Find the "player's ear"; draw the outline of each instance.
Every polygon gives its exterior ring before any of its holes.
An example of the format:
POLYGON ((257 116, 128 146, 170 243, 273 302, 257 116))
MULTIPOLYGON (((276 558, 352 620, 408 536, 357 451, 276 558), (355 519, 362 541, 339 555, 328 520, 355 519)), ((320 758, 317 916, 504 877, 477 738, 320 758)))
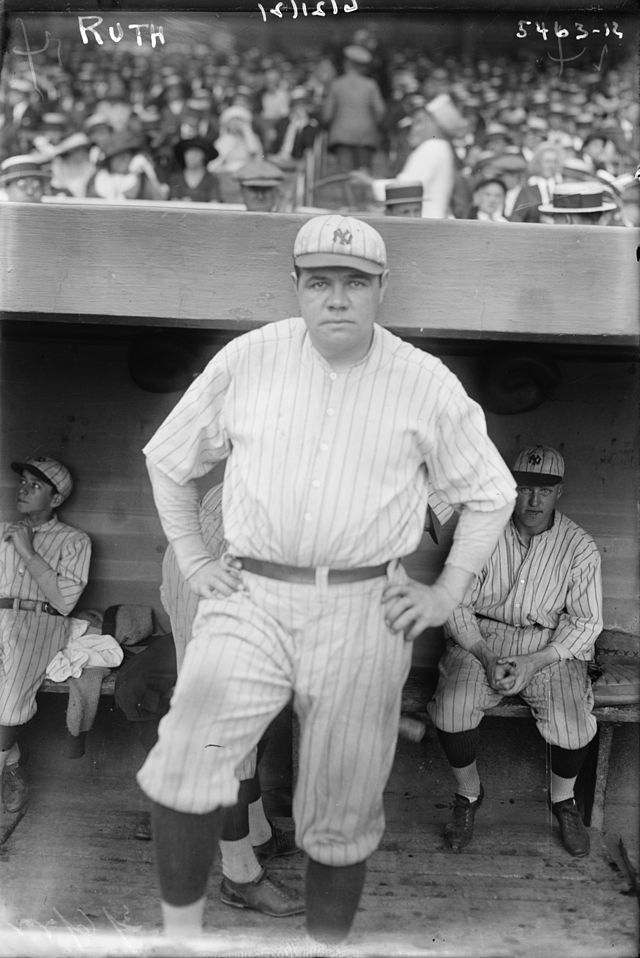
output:
POLYGON ((388 283, 389 275, 389 270, 385 270, 380 277, 379 305, 381 304, 384 298, 386 291, 388 283))
POLYGON ((297 290, 298 281, 298 277, 295 271, 290 272, 290 276, 293 282, 294 288, 295 289, 297 290))
POLYGON ((57 508, 61 505, 65 498, 58 493, 56 491, 52 496, 51 501, 51 505, 53 509, 57 508))
POLYGON ((563 486, 564 485, 560 484, 557 487, 556 502, 560 499, 563 493, 563 486))

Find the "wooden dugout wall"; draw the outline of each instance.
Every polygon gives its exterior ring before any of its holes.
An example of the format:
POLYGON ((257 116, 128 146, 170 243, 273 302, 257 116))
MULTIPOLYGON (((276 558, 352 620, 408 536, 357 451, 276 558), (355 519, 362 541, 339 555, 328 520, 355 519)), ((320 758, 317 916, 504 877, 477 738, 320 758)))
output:
MULTIPOLYGON (((0 208, 0 307, 2 311, 2 447, 4 466, 0 472, 0 504, 3 516, 13 514, 13 475, 6 466, 12 458, 38 451, 61 457, 79 480, 62 518, 88 531, 94 544, 91 581, 81 605, 103 607, 114 602, 145 602, 159 609, 158 589, 164 539, 154 510, 140 449, 179 397, 178 391, 154 395, 135 386, 127 370, 128 346, 139 332, 153 337, 159 327, 206 339, 208 356, 229 336, 297 312, 290 275, 292 238, 306 216, 222 212, 163 204, 102 205, 61 203, 36 206, 5 204, 0 208)), ((525 354, 541 342, 560 360, 562 379, 552 399, 522 416, 487 414, 490 434, 507 459, 523 444, 543 440, 563 449, 569 474, 563 503, 567 513, 593 533, 603 554, 606 626, 638 634, 638 303, 637 230, 419 221, 370 217, 387 241, 392 276, 381 321, 441 356, 475 398, 475 371, 487 349, 510 342, 525 354)), ((409 567, 417 577, 432 578, 446 551, 446 540, 437 550, 427 539, 409 567)), ((435 664, 439 647, 429 639, 415 646, 418 664, 435 664)))
MULTIPOLYGON (((48 204, 39 205, 5 204, 0 212, 0 310, 9 313, 83 316, 84 321, 109 315, 116 322, 242 330, 296 313, 296 303, 290 279, 292 241, 305 215, 212 211, 200 205, 130 203, 123 206, 48 204)), ((528 224, 490 224, 468 221, 425 221, 379 217, 371 219, 387 241, 392 280, 379 321, 398 331, 433 338, 549 340, 568 336, 573 343, 638 345, 638 230, 614 227, 553 227, 528 224)))

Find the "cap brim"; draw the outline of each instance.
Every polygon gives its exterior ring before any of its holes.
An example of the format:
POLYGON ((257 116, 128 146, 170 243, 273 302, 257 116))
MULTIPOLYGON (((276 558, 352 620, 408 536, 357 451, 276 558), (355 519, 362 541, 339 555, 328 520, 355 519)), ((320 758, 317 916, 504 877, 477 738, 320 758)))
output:
POLYGON ((36 467, 28 463, 12 462, 11 467, 14 472, 20 474, 24 471, 28 471, 44 482, 56 492, 58 492, 57 488, 53 482, 42 472, 36 467))
POLYGON ((302 254, 295 257, 295 265, 301 268, 308 269, 330 267, 339 267, 348 268, 371 275, 382 275, 386 269, 386 265, 376 263, 353 255, 334 253, 311 253, 309 254, 302 254))
POLYGON ((525 486, 553 486, 562 483, 563 477, 551 474, 526 472, 512 470, 512 474, 517 484, 525 486))

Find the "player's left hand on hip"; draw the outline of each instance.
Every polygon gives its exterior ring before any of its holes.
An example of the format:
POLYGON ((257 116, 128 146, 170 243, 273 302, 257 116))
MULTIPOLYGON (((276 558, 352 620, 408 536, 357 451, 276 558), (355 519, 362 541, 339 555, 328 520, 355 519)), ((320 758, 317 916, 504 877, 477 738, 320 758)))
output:
POLYGON ((391 584, 385 588, 382 597, 385 621, 392 632, 404 632, 404 636, 407 641, 413 641, 427 628, 444 624, 451 611, 451 598, 446 591, 437 585, 427 586, 412 580, 391 584))

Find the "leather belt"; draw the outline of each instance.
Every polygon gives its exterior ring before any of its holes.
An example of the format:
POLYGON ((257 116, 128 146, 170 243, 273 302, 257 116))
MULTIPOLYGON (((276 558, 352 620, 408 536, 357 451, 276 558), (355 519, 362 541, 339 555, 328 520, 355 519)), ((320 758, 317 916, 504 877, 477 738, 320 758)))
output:
POLYGON ((57 610, 47 601, 34 600, 6 597, 0 598, 0 609, 12 609, 15 611, 33 611, 45 613, 51 615, 61 615, 61 613, 57 610))
POLYGON ((248 557, 239 557, 244 570, 265 577, 303 584, 318 584, 323 581, 325 573, 327 584, 336 584, 362 581, 386 575, 389 562, 374 566, 345 569, 330 569, 292 566, 248 557))

